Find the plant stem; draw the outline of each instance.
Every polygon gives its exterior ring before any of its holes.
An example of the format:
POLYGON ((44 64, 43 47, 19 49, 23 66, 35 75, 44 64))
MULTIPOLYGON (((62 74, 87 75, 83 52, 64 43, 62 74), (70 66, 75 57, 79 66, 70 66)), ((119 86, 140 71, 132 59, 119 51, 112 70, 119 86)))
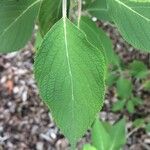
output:
POLYGON ((63 0, 62 9, 63 18, 66 18, 67 16, 67 0, 63 0))
POLYGON ((78 28, 80 24, 81 15, 82 9, 82 0, 78 0, 78 28))

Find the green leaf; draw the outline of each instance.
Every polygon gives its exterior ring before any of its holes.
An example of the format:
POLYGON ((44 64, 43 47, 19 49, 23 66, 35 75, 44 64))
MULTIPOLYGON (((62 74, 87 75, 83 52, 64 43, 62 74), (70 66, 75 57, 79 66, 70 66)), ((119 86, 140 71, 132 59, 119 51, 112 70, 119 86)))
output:
POLYGON ((137 119, 133 121, 133 126, 137 128, 142 127, 145 123, 144 119, 140 119, 142 118, 138 119, 137 119))
POLYGON ((40 6, 40 2, 41 0, 1 0, 0 3, 0 52, 10 52, 18 50, 23 47, 24 47, 27 42, 31 36, 34 25, 34 22, 38 13, 39 8, 40 6))
POLYGON ((40 95, 50 109, 57 124, 66 137, 70 140, 71 144, 74 146, 75 142, 82 136, 91 125, 95 118, 96 114, 101 108, 103 104, 105 89, 105 75, 106 69, 105 60, 103 55, 100 50, 96 48, 87 41, 85 34, 82 32, 66 18, 63 18, 54 25, 44 38, 43 42, 40 48, 37 52, 35 62, 35 77, 37 81, 40 91, 40 95))
POLYGON ((110 135, 112 138, 111 142, 110 140, 111 144, 111 145, 108 150, 119 150, 121 147, 122 149, 122 147, 126 142, 126 134, 125 123, 125 119, 123 119, 121 120, 114 125, 113 126, 112 130, 110 134, 110 135))
POLYGON ((146 130, 149 134, 150 132, 150 121, 146 126, 146 130))
POLYGON ((150 50, 150 12, 150 1, 143 1, 119 0, 108 0, 109 9, 112 19, 118 28, 125 40, 126 40, 132 45, 136 48, 149 52, 150 50))
POLYGON ((110 133, 112 129, 112 125, 108 122, 101 122, 103 126, 109 135, 109 133, 110 133))
POLYGON ((140 78, 141 79, 146 78, 149 73, 149 71, 147 67, 144 63, 140 61, 134 60, 129 66, 132 77, 133 76, 136 78, 140 78))
POLYGON ((44 35, 45 35, 54 24, 60 19, 61 19, 62 15, 62 0, 43 0, 43 1, 41 5, 39 16, 39 20, 40 30, 43 36, 44 35))
POLYGON ((110 87, 114 84, 115 84, 117 79, 118 79, 116 72, 115 73, 111 71, 108 71, 107 73, 106 80, 106 84, 109 88, 110 87))
POLYGON ((117 82, 117 91, 119 96, 124 99, 125 98, 126 99, 130 97, 132 93, 132 85, 131 80, 123 78, 124 77, 120 77, 118 81, 117 82))
POLYGON ((112 20, 110 16, 107 4, 107 1, 105 0, 96 0, 90 4, 86 10, 87 11, 93 16, 98 17, 96 18, 109 21, 113 21, 112 20))
POLYGON ((85 144, 87 145, 84 145, 83 150, 96 150, 96 148, 89 144, 85 144))
POLYGON ((106 55, 106 60, 108 64, 115 64, 115 65, 119 63, 119 60, 117 56, 114 52, 111 40, 107 37, 105 33, 102 29, 97 27, 93 21, 87 17, 81 17, 80 24, 80 29, 84 31, 87 36, 88 41, 95 46, 99 48, 99 49, 104 51, 104 55, 106 55))
POLYGON ((138 97, 133 97, 131 100, 135 106, 142 105, 143 103, 142 99, 138 97))
POLYGON ((102 123, 102 122, 97 119, 94 123, 94 124, 92 128, 92 144, 99 150, 108 150, 110 145, 110 143, 109 143, 111 140, 110 136, 105 128, 102 123))
POLYGON ((36 34, 35 44, 35 48, 38 49, 39 49, 40 46, 43 40, 43 39, 40 33, 38 31, 36 34))
POLYGON ((150 81, 149 80, 145 82, 143 86, 145 90, 150 91, 150 81))
POLYGON ((117 102, 113 104, 112 111, 114 111, 114 112, 122 110, 124 108, 126 101, 127 100, 121 100, 117 101, 117 102))
POLYGON ((127 103, 127 109, 129 113, 134 113, 135 109, 134 108, 134 104, 130 99, 127 103))

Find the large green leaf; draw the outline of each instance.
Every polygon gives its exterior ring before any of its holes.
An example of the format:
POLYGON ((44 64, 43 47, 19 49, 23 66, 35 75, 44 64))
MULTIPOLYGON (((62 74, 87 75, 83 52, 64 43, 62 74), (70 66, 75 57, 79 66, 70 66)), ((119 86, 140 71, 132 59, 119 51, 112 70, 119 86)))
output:
POLYGON ((150 2, 149 0, 145 1, 139 0, 141 1, 135 0, 108 0, 109 6, 109 10, 112 18, 122 35, 128 42, 136 48, 146 51, 150 51, 150 2))
POLYGON ((110 146, 110 144, 111 138, 109 134, 102 123, 103 122, 101 122, 97 119, 94 124, 92 128, 92 144, 99 150, 108 150, 110 146))
POLYGON ((112 20, 109 14, 108 6, 107 5, 107 1, 105 0, 96 0, 93 2, 91 2, 90 6, 89 4, 86 10, 93 16, 97 17, 98 19, 107 20, 111 21, 112 20))
POLYGON ((11 52, 19 49, 23 47, 29 39, 31 35, 34 25, 34 21, 37 15, 40 5, 40 0, 1 0, 0 3, 0 52, 11 52))
POLYGON ((57 124, 66 137, 70 140, 71 144, 74 145, 77 140, 81 137, 90 126, 94 119, 96 114, 101 108, 103 104, 104 94, 105 88, 104 77, 106 69, 104 57, 102 53, 95 47, 88 42, 85 35, 74 25, 67 19, 63 18, 54 25, 51 29, 46 35, 42 44, 36 55, 35 64, 35 75, 40 91, 41 96, 52 112, 54 118, 57 124))
POLYGON ((42 35, 45 35, 54 24, 60 19, 61 19, 62 15, 62 0, 43 0, 42 4, 41 5, 39 16, 39 22, 40 28, 42 35))

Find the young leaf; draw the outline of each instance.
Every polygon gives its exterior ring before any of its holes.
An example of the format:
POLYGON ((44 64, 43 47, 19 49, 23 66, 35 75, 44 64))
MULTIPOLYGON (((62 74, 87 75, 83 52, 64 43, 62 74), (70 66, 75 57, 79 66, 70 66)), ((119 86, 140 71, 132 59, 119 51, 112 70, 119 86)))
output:
POLYGON ((65 17, 57 22, 46 35, 40 48, 37 52, 35 60, 35 75, 40 91, 41 96, 52 112, 54 118, 57 124, 66 137, 70 140, 71 144, 74 145, 77 140, 83 135, 90 126, 94 120, 96 114, 100 109, 102 107, 103 103, 105 88, 105 73, 106 69, 105 60, 103 55, 100 50, 96 48, 88 42, 85 35, 74 25, 65 17))
POLYGON ((1 0, 0 3, 0 52, 10 52, 18 50, 24 46, 29 39, 31 35, 34 26, 34 22, 39 10, 41 0, 1 0))
POLYGON ((89 144, 85 144, 87 145, 84 145, 83 150, 96 150, 96 148, 89 144))
POLYGON ((146 126, 146 130, 149 134, 150 132, 150 121, 146 126))
POLYGON ((137 128, 141 127, 145 124, 145 120, 140 118, 141 119, 137 119, 133 121, 133 126, 137 128))
POLYGON ((125 144, 126 140, 126 136, 125 123, 125 119, 123 119, 121 120, 114 125, 113 126, 112 130, 110 134, 111 138, 112 136, 111 145, 108 150, 118 150, 125 144))
POLYGON ((149 71, 147 67, 144 63, 140 61, 134 60, 129 66, 132 77, 133 76, 136 78, 141 78, 139 79, 146 78, 149 73, 149 71))
POLYGON ((109 70, 107 73, 106 80, 106 84, 109 88, 110 87, 114 84, 116 83, 116 81, 118 78, 115 72, 114 74, 113 72, 109 70))
POLYGON ((143 103, 142 99, 138 97, 134 97, 130 100, 133 102, 134 106, 142 105, 143 103))
POLYGON ((110 143, 109 143, 111 140, 111 138, 109 134, 101 122, 97 119, 94 123, 93 127, 92 128, 92 144, 99 150, 108 150, 110 146, 110 143))
POLYGON ((130 99, 127 103, 127 109, 129 113, 134 113, 135 109, 134 108, 134 104, 130 99))
POLYGON ((101 19, 105 20, 110 21, 112 20, 110 16, 109 15, 108 6, 107 5, 107 1, 105 0, 96 0, 90 4, 86 10, 93 16, 94 16, 101 20, 101 19))
POLYGON ((148 91, 150 91, 150 80, 147 80, 143 85, 144 89, 148 91))
POLYGON ((117 102, 113 104, 112 111, 114 111, 114 112, 122 110, 124 108, 126 101, 127 100, 118 100, 117 102))
POLYGON ((131 80, 126 79, 122 77, 118 79, 120 80, 117 81, 117 90, 118 94, 121 98, 125 99, 130 97, 132 93, 132 85, 131 80))
POLYGON ((145 1, 141 1, 125 0, 108 0, 110 14, 112 18, 112 19, 118 28, 122 35, 125 39, 126 40, 136 48, 149 52, 150 50, 150 12, 150 2, 149 0, 145 1))
POLYGON ((62 0, 43 0, 42 4, 41 5, 39 16, 39 20, 40 30, 42 35, 45 35, 54 24, 60 19, 61 19, 62 15, 62 0))

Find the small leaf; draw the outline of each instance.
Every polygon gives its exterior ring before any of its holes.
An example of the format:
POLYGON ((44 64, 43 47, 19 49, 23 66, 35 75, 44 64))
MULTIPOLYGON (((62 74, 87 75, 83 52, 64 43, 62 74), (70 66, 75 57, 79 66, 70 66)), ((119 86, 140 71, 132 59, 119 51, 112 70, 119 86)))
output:
POLYGON ((85 144, 87 145, 84 145, 83 150, 96 150, 96 148, 89 144, 85 144))
POLYGON ((142 105, 143 103, 142 99, 141 99, 138 97, 133 97, 131 100, 135 106, 142 105))
POLYGON ((23 47, 24 47, 27 42, 31 36, 34 25, 34 22, 38 13, 38 12, 40 5, 41 0, 1 0, 0 3, 0 52, 10 52, 18 50, 23 47))
POLYGON ((142 62, 140 61, 134 60, 129 66, 132 77, 133 76, 136 78, 140 78, 141 79, 146 78, 149 73, 147 66, 142 62))
POLYGON ((149 134, 150 132, 150 121, 146 126, 146 130, 149 134))
POLYGON ((112 138, 113 139, 109 142, 111 142, 111 147, 110 145, 109 150, 120 150, 118 149, 122 148, 123 144, 124 146, 126 142, 126 134, 125 123, 125 119, 123 119, 121 120, 114 125, 113 126, 112 130, 110 134, 110 135, 112 138))
POLYGON ((43 36, 44 35, 45 35, 54 24, 60 19, 61 19, 62 15, 62 0, 43 0, 41 6, 39 16, 39 20, 40 30, 43 36))
POLYGON ((114 111, 114 112, 122 110, 124 108, 126 101, 124 100, 121 100, 117 101, 117 102, 113 104, 112 111, 114 111))
POLYGON ((92 144, 99 150, 105 150, 109 149, 110 143, 107 141, 111 141, 111 138, 109 134, 101 122, 97 119, 94 123, 94 124, 92 128, 92 144))
POLYGON ((130 100, 127 102, 127 109, 129 113, 134 113, 134 111, 135 111, 133 102, 130 100))
POLYGON ((143 86, 145 90, 150 91, 150 81, 149 80, 145 82, 143 86))
POLYGON ((110 71, 108 71, 106 79, 106 85, 109 87, 116 83, 116 81, 118 78, 116 74, 117 73, 113 73, 110 71))
POLYGON ((117 89, 118 95, 122 98, 129 98, 131 96, 132 92, 132 85, 131 81, 122 77, 118 79, 120 80, 117 81, 117 89))
POLYGON ((105 76, 106 68, 105 59, 103 55, 100 50, 95 47, 88 42, 86 36, 74 25, 66 18, 62 18, 61 20, 56 23, 46 35, 40 48, 37 52, 35 62, 35 76, 40 90, 40 94, 45 103, 48 105, 57 124, 66 137, 70 140, 71 144, 74 146, 77 141, 86 131, 90 127, 94 120, 97 112, 101 109, 104 100, 105 84, 105 76))
POLYGON ((86 10, 92 15, 95 17, 97 17, 99 19, 110 21, 112 21, 111 16, 110 18, 109 14, 110 16, 107 4, 107 1, 105 0, 96 0, 90 4, 86 10))
POLYGON ((137 128, 142 127, 145 123, 144 119, 137 119, 133 121, 133 126, 137 128))
POLYGON ((124 39, 136 48, 140 49, 144 51, 149 52, 150 50, 150 12, 150 1, 142 1, 120 0, 108 0, 108 2, 110 14, 114 23, 115 23, 123 37, 124 37, 124 39))

